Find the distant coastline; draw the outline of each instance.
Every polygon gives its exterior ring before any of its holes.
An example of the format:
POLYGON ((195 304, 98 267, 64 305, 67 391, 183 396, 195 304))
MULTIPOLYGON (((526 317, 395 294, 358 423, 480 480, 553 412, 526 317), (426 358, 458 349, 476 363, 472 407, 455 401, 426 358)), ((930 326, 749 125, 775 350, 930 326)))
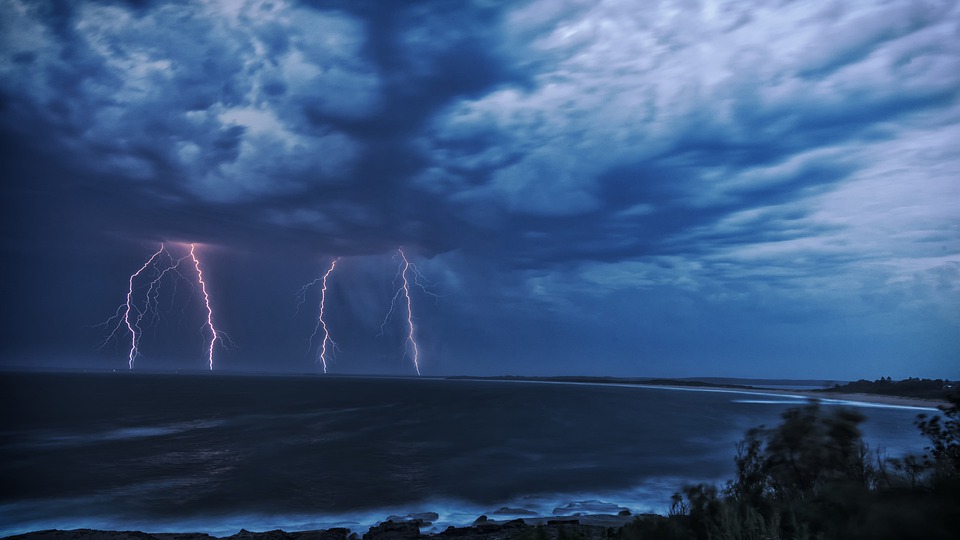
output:
MULTIPOLYGON (((939 394, 931 391, 918 395, 910 395, 906 392, 896 393, 898 384, 870 386, 870 382, 861 380, 853 383, 829 380, 755 379, 721 378, 627 378, 578 376, 494 376, 490 377, 470 376, 451 376, 444 379, 459 380, 502 381, 582 384, 603 384, 645 387, 670 387, 693 390, 723 390, 762 395, 800 396, 805 398, 830 402, 840 401, 904 407, 930 408, 934 409, 947 404, 947 390, 939 394), (868 387, 874 391, 865 391, 868 387)), ((951 384, 949 380, 907 379, 901 382, 924 381, 928 388, 936 383, 951 384)), ((955 389, 957 385, 953 384, 949 389, 955 389)))

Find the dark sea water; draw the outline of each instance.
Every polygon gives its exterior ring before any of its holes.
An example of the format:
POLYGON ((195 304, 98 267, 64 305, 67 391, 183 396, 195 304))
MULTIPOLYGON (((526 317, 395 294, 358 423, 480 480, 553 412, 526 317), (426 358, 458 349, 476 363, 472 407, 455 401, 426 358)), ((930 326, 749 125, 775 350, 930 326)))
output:
MULTIPOLYGON (((732 476, 735 445, 749 427, 775 425, 781 412, 804 401, 778 395, 630 386, 463 380, 136 374, 42 374, 0 374, 0 415, 0 536, 47 528, 93 528, 207 532, 219 535, 233 534, 241 528, 298 530, 344 526, 361 531, 392 514, 431 511, 441 514, 436 527, 465 523, 505 506, 548 515, 567 504, 595 501, 640 512, 664 512, 671 494, 683 484, 722 481, 732 476)), ((923 442, 912 423, 919 410, 860 405, 869 419, 863 427, 868 441, 893 455, 922 450, 923 442)), ((593 502, 581 506, 603 511, 604 505, 593 502)))

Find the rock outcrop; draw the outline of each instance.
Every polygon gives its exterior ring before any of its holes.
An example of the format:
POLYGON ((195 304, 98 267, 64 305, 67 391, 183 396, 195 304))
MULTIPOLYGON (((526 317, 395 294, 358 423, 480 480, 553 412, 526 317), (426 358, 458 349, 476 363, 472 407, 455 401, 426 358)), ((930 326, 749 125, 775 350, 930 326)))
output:
MULTIPOLYGON (((599 516, 595 515, 548 518, 524 518, 505 521, 493 521, 482 515, 471 526, 459 527, 449 527, 442 532, 427 534, 421 533, 421 528, 437 518, 433 512, 403 516, 391 516, 394 520, 387 520, 371 528, 362 535, 362 540, 442 540, 446 539, 469 540, 557 540, 569 538, 584 540, 601 540, 619 538, 621 528, 631 517, 613 515, 599 516)), ((137 531, 107 531, 87 529, 39 531, 7 537, 2 540, 361 540, 360 536, 345 528, 288 532, 279 529, 263 532, 251 532, 243 529, 233 535, 220 538, 203 533, 148 533, 137 531)))

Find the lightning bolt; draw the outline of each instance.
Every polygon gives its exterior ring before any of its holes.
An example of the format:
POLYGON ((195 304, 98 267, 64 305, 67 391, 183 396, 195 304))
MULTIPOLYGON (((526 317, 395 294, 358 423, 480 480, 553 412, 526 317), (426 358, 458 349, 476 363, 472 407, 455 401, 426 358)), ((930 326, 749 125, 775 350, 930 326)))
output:
POLYGON ((412 316, 412 306, 407 275, 410 265, 401 248, 397 250, 404 262, 404 268, 402 273, 403 289, 407 307, 408 334, 407 339, 411 345, 413 350, 413 357, 412 359, 418 375, 420 375, 419 360, 419 348, 414 338, 414 326, 412 316))
MULTIPOLYGON (((233 342, 228 335, 214 327, 210 300, 196 254, 194 244, 190 244, 190 253, 175 260, 162 242, 157 251, 152 254, 143 265, 128 278, 128 289, 125 302, 118 307, 114 315, 98 326, 109 326, 116 321, 109 335, 104 339, 99 348, 102 348, 124 330, 130 335, 130 349, 128 355, 128 367, 132 370, 137 359, 141 356, 140 341, 144 332, 142 323, 155 324, 161 317, 159 306, 160 289, 162 281, 171 271, 181 279, 190 283, 180 270, 180 265, 188 258, 192 258, 197 274, 197 282, 201 285, 207 311, 207 323, 203 326, 209 326, 212 338, 208 351, 208 364, 213 370, 213 348, 218 340, 223 345, 233 342), (144 277, 150 279, 143 296, 142 307, 138 305, 135 296, 136 288, 135 281, 144 277), (147 276, 148 269, 153 275, 147 276)), ((176 296, 177 281, 175 279, 173 296, 176 296)))
MULTIPOLYGON (((147 261, 136 271, 130 275, 128 282, 128 291, 126 297, 126 302, 119 307, 117 313, 122 309, 124 312, 123 317, 117 324, 114 329, 104 342, 104 344, 114 336, 121 325, 125 325, 131 339, 130 344, 130 349, 128 355, 128 369, 133 369, 135 361, 140 355, 139 348, 139 343, 142 332, 139 324, 143 316, 143 312, 135 304, 133 300, 134 286, 134 280, 142 274, 164 251, 164 244, 161 243, 159 249, 149 257, 147 261), (135 320, 131 322, 131 313, 136 311, 137 315, 135 320)), ((108 324, 113 317, 104 324, 108 324)))
POLYGON ((307 289, 312 286, 321 283, 321 293, 319 314, 317 324, 313 333, 310 337, 309 342, 308 351, 313 348, 313 341, 322 328, 323 334, 323 339, 318 350, 317 362, 322 364, 323 372, 327 373, 327 362, 328 344, 331 355, 339 348, 330 336, 329 330, 324 319, 327 288, 327 281, 329 277, 334 270, 340 258, 338 257, 332 261, 325 274, 320 278, 314 280, 301 288, 298 294, 298 312, 300 306, 304 302, 307 289))
POLYGON ((210 298, 203 279, 203 275, 200 264, 195 252, 195 244, 190 244, 190 251, 189 255, 192 259, 197 273, 197 279, 203 295, 207 312, 206 325, 210 329, 211 337, 210 343, 208 349, 208 363, 210 371, 214 369, 214 347, 218 339, 222 341, 220 336, 213 323, 213 311, 210 302, 210 298))
MULTIPOLYGON (((159 288, 160 283, 167 274, 172 271, 181 279, 186 280, 185 276, 178 270, 180 264, 190 255, 186 255, 178 259, 174 259, 167 251, 166 254, 169 258, 170 264, 158 273, 156 277, 150 282, 145 296, 146 300, 145 309, 138 313, 137 323, 141 322, 144 315, 149 311, 152 316, 150 323, 154 325, 160 317, 159 306, 159 288)), ((175 279, 173 296, 176 296, 176 286, 177 282, 175 279)))
POLYGON ((103 348, 108 343, 124 328, 130 336, 130 348, 128 354, 128 369, 133 369, 136 360, 141 356, 140 349, 140 341, 144 332, 141 324, 148 312, 152 317, 150 323, 155 323, 160 316, 158 305, 159 285, 168 272, 173 271, 183 279, 177 268, 185 257, 174 260, 162 242, 157 251, 151 255, 143 265, 128 278, 128 291, 126 295, 126 301, 118 306, 115 314, 106 321, 96 326, 108 326, 116 319, 116 323, 108 336, 104 339, 99 348, 103 348), (160 268, 161 260, 165 254, 169 260, 167 266, 162 268, 150 282, 145 297, 145 303, 142 309, 137 306, 134 298, 135 286, 134 281, 141 276, 151 267, 154 272, 160 268))
POLYGON ((400 278, 401 283, 391 302, 390 308, 381 326, 380 336, 384 334, 386 325, 390 320, 395 310, 398 300, 402 295, 406 304, 407 318, 407 336, 404 341, 410 345, 413 363, 418 375, 421 375, 419 364, 419 347, 415 338, 415 327, 412 312, 412 303, 410 291, 410 280, 407 274, 411 272, 414 274, 414 282, 424 288, 417 280, 420 274, 416 269, 409 261, 400 247, 397 251, 402 261, 398 266, 397 278, 400 278))

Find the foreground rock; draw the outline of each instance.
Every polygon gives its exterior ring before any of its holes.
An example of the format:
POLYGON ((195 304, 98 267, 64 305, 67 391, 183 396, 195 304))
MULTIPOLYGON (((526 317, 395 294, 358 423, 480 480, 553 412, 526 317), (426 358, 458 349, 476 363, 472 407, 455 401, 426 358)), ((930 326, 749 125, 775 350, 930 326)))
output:
MULTIPOLYGON (((76 529, 74 530, 52 530, 40 531, 7 537, 5 540, 154 540, 219 540, 218 538, 204 533, 146 533, 138 531, 106 531, 87 529, 76 529)), ((232 540, 344 540, 357 539, 356 535, 351 533, 348 529, 338 528, 333 529, 295 532, 287 532, 280 530, 275 530, 264 532, 250 532, 243 529, 236 534, 225 538, 232 540)))
MULTIPOLYGON (((470 527, 449 527, 440 533, 422 534, 420 528, 428 524, 422 517, 436 519, 434 514, 417 517, 403 516, 395 521, 389 520, 371 528, 362 536, 362 540, 418 540, 425 539, 442 540, 446 539, 469 540, 558 540, 572 538, 580 540, 602 540, 620 538, 621 527, 634 518, 628 516, 602 515, 575 516, 556 518, 525 518, 506 521, 492 521, 481 515, 470 527)), ((262 532, 240 531, 235 535, 219 538, 203 533, 146 533, 138 531, 104 531, 87 529, 39 531, 8 537, 4 540, 361 540, 360 536, 345 528, 292 532, 277 530, 262 532)))

